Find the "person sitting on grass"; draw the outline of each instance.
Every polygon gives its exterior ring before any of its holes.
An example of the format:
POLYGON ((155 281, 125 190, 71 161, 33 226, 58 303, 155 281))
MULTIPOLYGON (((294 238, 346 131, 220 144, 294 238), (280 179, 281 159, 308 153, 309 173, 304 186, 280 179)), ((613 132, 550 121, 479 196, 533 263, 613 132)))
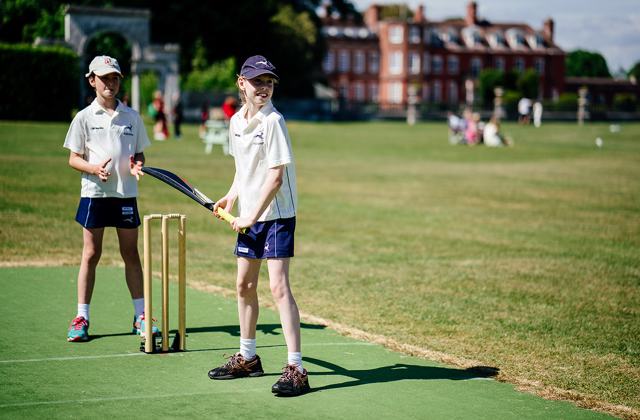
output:
POLYGON ((493 147, 510 146, 512 142, 500 132, 500 123, 498 118, 494 114, 490 120, 485 126, 483 132, 483 141, 486 147, 493 147))
POLYGON ((283 117, 274 107, 271 100, 278 77, 275 72, 275 68, 264 56, 252 56, 245 61, 237 81, 243 106, 230 120, 229 131, 229 150, 235 161, 235 174, 233 182, 227 194, 215 202, 214 215, 220 206, 230 212, 238 199, 240 216, 232 222, 232 228, 238 233, 235 251, 237 258, 237 278, 236 283, 240 330, 240 351, 234 355, 223 365, 209 371, 209 377, 216 380, 260 376, 264 374, 260 358, 256 353, 256 328, 259 310, 257 287, 262 260, 267 259, 270 287, 278 308, 288 352, 288 357, 282 375, 272 387, 272 392, 284 396, 297 396, 310 391, 308 375, 302 363, 299 310, 290 288, 289 277, 290 258, 294 256, 294 235, 296 223, 297 197, 295 168, 289 134, 283 117), (246 235, 240 232, 246 228, 246 235))
POLYGON ((97 56, 91 62, 86 76, 96 95, 92 103, 78 113, 70 125, 64 144, 69 151, 69 165, 82 173, 80 201, 75 220, 83 227, 83 244, 82 257, 77 282, 77 315, 71 323, 67 337, 68 342, 89 341, 90 304, 95 282, 96 268, 100 258, 105 227, 115 227, 125 268, 125 278, 134 305, 133 332, 140 334, 144 331, 144 306, 142 269, 137 247, 139 219, 136 197, 138 193, 137 184, 145 159, 143 151, 150 143, 143 123, 138 113, 116 99, 123 77, 116 59, 106 56, 97 56))

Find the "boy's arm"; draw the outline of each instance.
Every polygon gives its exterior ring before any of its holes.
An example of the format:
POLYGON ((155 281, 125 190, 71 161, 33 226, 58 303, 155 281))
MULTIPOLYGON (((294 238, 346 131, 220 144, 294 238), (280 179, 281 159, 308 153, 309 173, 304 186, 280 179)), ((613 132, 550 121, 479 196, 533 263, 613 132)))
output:
POLYGON ((106 182, 111 174, 106 168, 111 160, 111 157, 100 164, 91 164, 85 160, 83 156, 72 151, 71 150, 69 158, 69 165, 73 168, 81 172, 88 173, 88 174, 98 176, 101 181, 106 182))
POLYGON ((236 178, 237 174, 236 172, 232 185, 226 195, 217 200, 214 205, 213 212, 216 217, 221 218, 217 213, 218 207, 221 207, 230 213, 237 198, 236 178))
POLYGON ((265 181, 261 189, 261 193, 253 214, 249 217, 235 219, 232 225, 233 229, 239 232, 242 229, 247 228, 256 223, 258 219, 266 209, 276 195, 283 183, 284 171, 285 165, 281 165, 273 168, 270 168, 265 181))
POLYGON ((142 176, 145 174, 142 170, 145 161, 145 157, 143 151, 134 155, 130 156, 130 171, 131 175, 136 177, 138 181, 141 175, 142 176))

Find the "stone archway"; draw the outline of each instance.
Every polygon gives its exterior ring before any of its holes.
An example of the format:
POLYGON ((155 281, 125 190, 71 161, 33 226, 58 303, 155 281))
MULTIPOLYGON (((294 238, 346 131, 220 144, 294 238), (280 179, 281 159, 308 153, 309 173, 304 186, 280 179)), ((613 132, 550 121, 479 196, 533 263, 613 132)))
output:
MULTIPOLYGON (((150 43, 150 31, 149 22, 151 15, 150 11, 146 9, 118 8, 104 8, 69 5, 65 11, 65 39, 84 63, 87 45, 93 36, 103 32, 116 32, 125 38, 132 47, 131 68, 132 85, 131 104, 133 109, 140 111, 140 89, 139 78, 141 71, 152 70, 159 73, 159 89, 163 91, 166 106, 170 111, 173 99, 179 91, 179 56, 180 50, 177 44, 154 45, 150 43)), ((81 98, 85 98, 86 88, 86 82, 82 79, 81 86, 81 98)), ((170 112, 165 113, 170 116, 170 112)))

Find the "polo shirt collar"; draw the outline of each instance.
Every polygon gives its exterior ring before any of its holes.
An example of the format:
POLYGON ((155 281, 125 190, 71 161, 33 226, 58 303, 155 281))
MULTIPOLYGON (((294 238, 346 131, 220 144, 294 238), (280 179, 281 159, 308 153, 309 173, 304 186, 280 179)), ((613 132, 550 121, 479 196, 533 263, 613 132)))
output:
MULTIPOLYGON (((106 110, 98 103, 97 99, 94 99, 91 104, 90 106, 92 111, 92 114, 99 114, 106 113, 106 110)), ((117 99, 117 104, 115 112, 116 114, 122 112, 126 109, 124 105, 121 101, 117 99)))
MULTIPOLYGON (((255 121, 258 123, 263 121, 266 117, 268 115, 273 111, 273 105, 270 99, 248 122, 248 126, 251 126, 255 121)), ((247 106, 245 103, 240 110, 240 115, 244 115, 247 111, 247 106)))

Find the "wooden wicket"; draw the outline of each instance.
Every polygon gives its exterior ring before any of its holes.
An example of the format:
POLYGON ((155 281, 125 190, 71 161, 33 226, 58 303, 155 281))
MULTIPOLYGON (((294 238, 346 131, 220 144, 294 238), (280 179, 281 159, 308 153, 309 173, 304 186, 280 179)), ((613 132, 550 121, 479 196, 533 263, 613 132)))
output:
POLYGON ((162 339, 161 352, 169 352, 169 243, 168 220, 175 219, 179 220, 178 239, 178 317, 177 350, 182 351, 186 350, 186 216, 179 214, 152 214, 145 215, 143 220, 144 240, 143 272, 144 284, 145 314, 144 349, 145 353, 152 353, 156 352, 153 334, 152 258, 151 231, 151 220, 161 220, 161 235, 162 251, 161 255, 162 271, 162 322, 161 335, 162 339))

